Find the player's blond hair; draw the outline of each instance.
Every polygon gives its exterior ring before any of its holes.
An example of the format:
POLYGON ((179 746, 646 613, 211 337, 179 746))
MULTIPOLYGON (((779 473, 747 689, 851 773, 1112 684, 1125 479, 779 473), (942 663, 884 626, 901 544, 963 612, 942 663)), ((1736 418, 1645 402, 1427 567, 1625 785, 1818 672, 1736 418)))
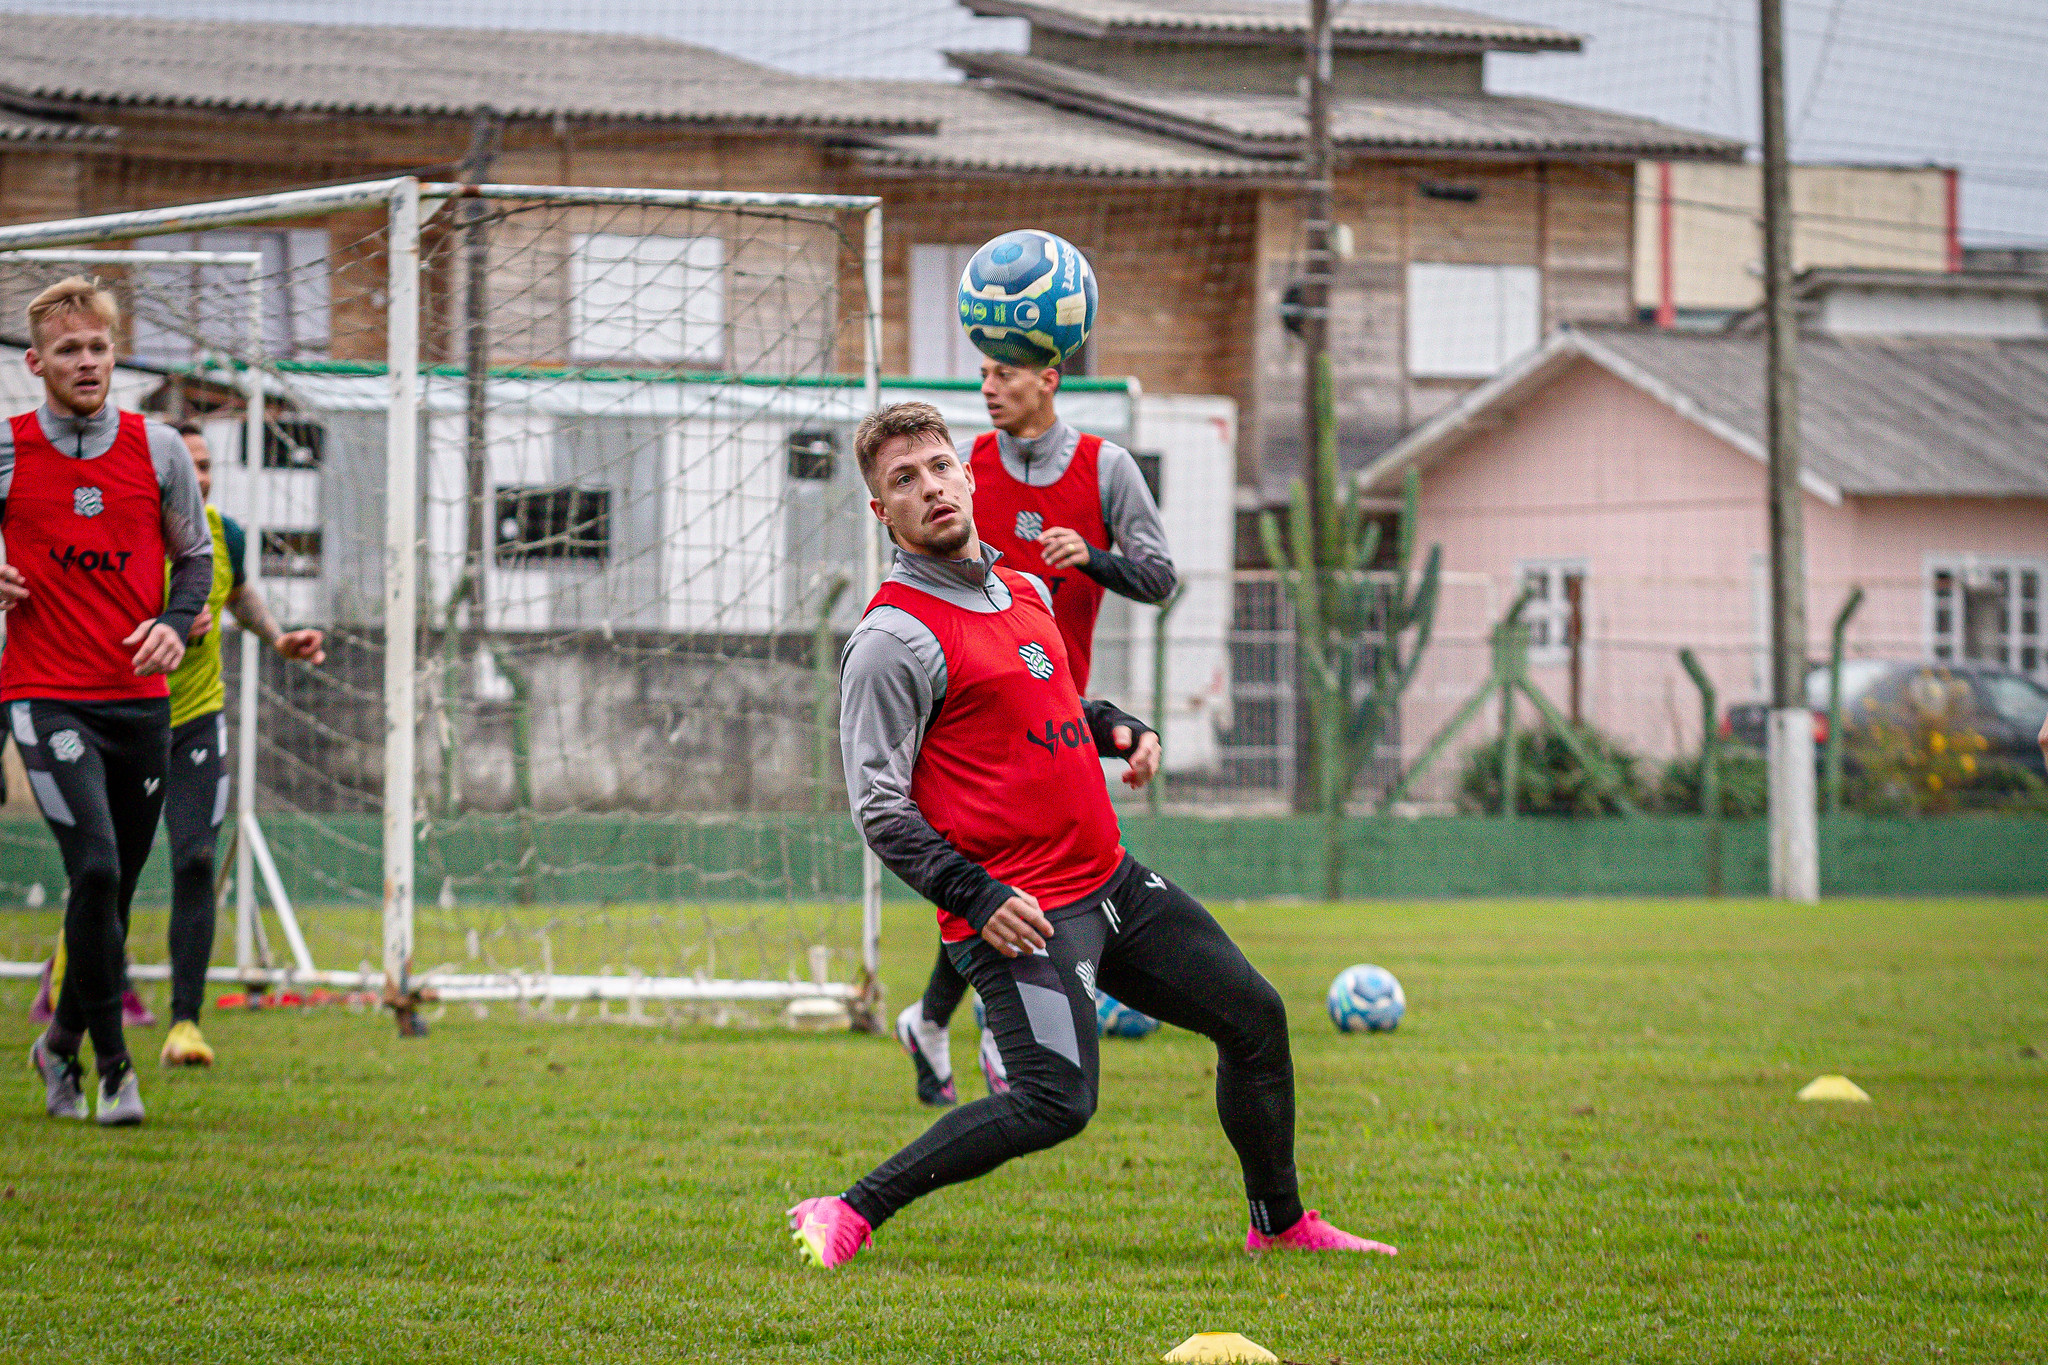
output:
POLYGON ((884 406, 862 420, 855 432, 854 445, 859 471, 871 490, 875 492, 875 468, 883 445, 897 437, 909 437, 915 442, 924 437, 938 438, 951 448, 954 443, 944 418, 935 406, 922 402, 907 401, 884 406))
POLYGON ((119 311, 114 296, 95 279, 74 275, 49 286, 36 296, 27 307, 26 313, 32 344, 41 346, 45 328, 53 318, 69 315, 84 315, 101 323, 111 331, 118 325, 119 311))

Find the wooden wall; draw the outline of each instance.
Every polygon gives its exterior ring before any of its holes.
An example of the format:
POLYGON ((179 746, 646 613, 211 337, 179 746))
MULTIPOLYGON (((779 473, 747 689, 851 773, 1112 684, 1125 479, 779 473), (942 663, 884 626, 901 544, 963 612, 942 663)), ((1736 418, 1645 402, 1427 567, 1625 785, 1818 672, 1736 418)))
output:
MULTIPOLYGON (((1414 263, 1526 265, 1541 270, 1542 332, 1564 322, 1620 322, 1629 318, 1633 167, 1547 161, 1495 162, 1412 160, 1351 164, 1337 176, 1336 219, 1352 229, 1353 255, 1337 265, 1332 301, 1331 343, 1343 463, 1355 468, 1474 386, 1477 380, 1416 379, 1407 374, 1407 267, 1414 263), (1424 187, 1476 194, 1469 202, 1431 196, 1424 187)), ((1300 464, 1304 409, 1301 342, 1283 329, 1279 311, 1284 288, 1299 275, 1300 230, 1297 195, 1286 188, 1264 191, 1259 205, 1257 342, 1259 403, 1243 422, 1248 470, 1269 496, 1279 496, 1300 464)))
MULTIPOLYGON (((1026 222, 1064 234, 1091 256, 1102 294, 1091 368, 1136 376, 1148 391, 1221 394, 1241 405, 1239 479, 1279 496, 1298 467, 1302 426, 1300 343, 1281 328, 1280 295, 1299 270, 1297 194, 1291 189, 1080 180, 872 176, 820 143, 799 138, 536 122, 509 127, 492 176, 503 181, 875 193, 885 197, 884 367, 899 372, 908 365, 908 255, 912 243, 974 243, 1026 222)), ((1473 381, 1417 380, 1406 374, 1406 273, 1411 262, 1526 264, 1541 269, 1543 330, 1567 321, 1621 321, 1629 318, 1634 166, 1537 160, 1457 161, 1411 158, 1352 162, 1338 175, 1337 218, 1351 227, 1356 251, 1338 267, 1332 328, 1344 462, 1356 466, 1466 391, 1473 381), (1473 192, 1468 203, 1430 195, 1429 186, 1473 192)), ((469 144, 465 120, 338 120, 123 113, 120 149, 33 148, 0 153, 0 220, 15 221, 161 205, 408 171, 447 177, 469 144)), ((336 289, 335 354, 368 359, 382 343, 378 295, 352 281, 336 289)), ((382 275, 377 213, 327 218, 352 278, 382 275)), ((430 279, 430 331, 448 326, 453 270, 430 279)), ((856 368, 860 348, 842 316, 838 368, 856 368)), ((841 259, 847 301, 859 297, 854 258, 841 259)))
POLYGON ((1256 231, 1257 191, 1222 188, 1015 180, 866 179, 851 175, 840 182, 843 191, 884 195, 884 369, 900 373, 908 366, 908 262, 912 244, 977 244, 1016 226, 1039 226, 1069 239, 1087 255, 1096 273, 1100 298, 1090 366, 1095 373, 1135 376, 1148 392, 1224 395, 1248 409, 1254 397, 1251 380, 1254 332, 1252 253, 1256 231))

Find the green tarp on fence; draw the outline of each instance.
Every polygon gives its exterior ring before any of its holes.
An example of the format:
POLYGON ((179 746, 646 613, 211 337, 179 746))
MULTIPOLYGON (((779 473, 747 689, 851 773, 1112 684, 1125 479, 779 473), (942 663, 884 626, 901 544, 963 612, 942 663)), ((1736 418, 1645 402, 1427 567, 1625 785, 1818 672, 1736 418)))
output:
MULTIPOLYGON (((535 821, 536 856, 527 860, 522 823, 514 816, 471 817, 428 836, 419 849, 420 898, 434 900, 446 875, 463 901, 841 900, 858 892, 858 853, 845 815, 727 818, 572 816, 535 821)), ((1581 820, 1444 818, 1349 821, 1344 893, 1357 898, 1698 895, 1708 886, 1708 824, 1694 817, 1581 820)), ((1838 818, 1822 821, 1823 889, 1841 895, 2048 895, 2048 819, 2018 817, 1838 818)), ((1220 900, 1320 896, 1321 823, 1307 818, 1277 817, 1219 820, 1169 816, 1126 820, 1126 840, 1133 853, 1202 897, 1220 900)), ((368 814, 314 818, 277 814, 263 821, 290 894, 306 903, 376 900, 380 883, 377 818, 368 814)), ((0 894, 12 899, 39 881, 54 899, 65 881, 53 842, 38 821, 0 824, 0 894)), ((1768 888, 1764 825, 1754 821, 1722 824, 1722 887, 1730 895, 1755 895, 1768 888)), ((137 896, 145 904, 167 900, 167 850, 160 842, 137 896)), ((908 897, 907 890, 889 878, 890 895, 908 897)))

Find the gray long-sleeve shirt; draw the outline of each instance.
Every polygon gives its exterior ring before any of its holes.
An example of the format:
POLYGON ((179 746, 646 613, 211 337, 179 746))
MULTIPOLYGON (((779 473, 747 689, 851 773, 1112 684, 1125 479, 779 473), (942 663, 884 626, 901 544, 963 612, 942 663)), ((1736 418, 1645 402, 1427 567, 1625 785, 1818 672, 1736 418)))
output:
MULTIPOLYGON (((883 864, 914 890, 978 929, 1015 892, 951 845, 924 816, 911 797, 912 778, 923 742, 944 701, 948 682, 943 649, 931 629, 902 608, 882 604, 869 612, 852 633, 841 655, 841 747, 853 819, 883 864)), ((1008 611, 1014 602, 1008 586, 992 570, 1001 553, 983 545, 979 559, 943 560, 898 549, 889 581, 921 589, 954 606, 980 615, 1008 611)), ((1114 747, 1109 734, 1116 725, 1130 726, 1132 744, 1151 728, 1102 701, 1083 703, 1098 752, 1117 757, 1129 751, 1114 747)), ((1051 594, 1036 576, 1025 575, 1050 610, 1051 594)))
MULTIPOLYGON (((159 621, 172 626, 183 640, 206 603, 212 580, 211 535, 190 452, 179 434, 167 425, 150 420, 145 426, 149 451, 160 491, 162 539, 173 571, 159 621)), ((119 432, 119 411, 109 402, 88 418, 62 412, 46 401, 35 413, 44 436, 64 456, 84 460, 98 459, 112 449, 119 432)), ((12 426, 0 421, 0 509, 4 509, 16 462, 12 426)))
MULTIPOLYGON (((1143 603, 1156 604, 1170 596, 1177 582, 1159 511, 1134 457, 1126 448, 1104 439, 1098 456, 1097 473, 1103 520, 1115 548, 1090 546, 1090 559, 1080 570, 1107 590, 1143 603)), ((1082 433, 1065 421, 1057 421, 1043 433, 1025 441, 1002 431, 995 433, 1004 470, 1029 487, 1049 487, 1063 477, 1071 464, 1082 433)), ((963 462, 971 461, 972 441, 958 444, 958 454, 963 462)))

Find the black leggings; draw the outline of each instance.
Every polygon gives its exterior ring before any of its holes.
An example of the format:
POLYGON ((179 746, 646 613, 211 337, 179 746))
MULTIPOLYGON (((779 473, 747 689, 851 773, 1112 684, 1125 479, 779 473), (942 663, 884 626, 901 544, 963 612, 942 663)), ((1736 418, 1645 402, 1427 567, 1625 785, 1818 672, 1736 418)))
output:
POLYGON ((922 998, 922 1013, 926 1021, 943 1027, 949 1024, 969 985, 968 980, 954 963, 946 945, 942 943, 922 998))
POLYGON ((230 785, 225 759, 226 730, 223 712, 216 711, 191 719, 171 731, 163 817, 169 835, 172 864, 172 904, 167 936, 171 975, 171 1012, 173 1021, 198 1021, 216 930, 215 876, 218 832, 226 814, 230 785))
POLYGON ((1010 1089, 949 1111, 926 1132, 858 1182, 844 1197, 874 1227, 925 1193, 984 1174, 1014 1157, 1049 1147, 1079 1134, 1097 1109, 1099 1066, 1095 995, 1098 988, 1144 1013, 1207 1036, 1217 1045, 1216 1105, 1226 1135, 1238 1156, 1255 1223, 1289 1226, 1300 1213, 1293 1153, 1293 1075, 1283 1001, 1200 904, 1129 857, 1099 896, 1054 915, 1055 932, 1044 953, 1006 958, 978 937, 946 947, 955 964, 980 994, 1006 1068, 1010 1089))
POLYGON ((169 729, 168 699, 96 702, 33 699, 8 703, 10 733, 20 748, 34 796, 60 848, 70 886, 65 915, 66 975, 56 1006, 56 1026, 66 1039, 89 1033, 100 1069, 127 1055, 122 1029, 121 996, 125 981, 125 944, 133 892, 151 847, 162 804, 169 729))

